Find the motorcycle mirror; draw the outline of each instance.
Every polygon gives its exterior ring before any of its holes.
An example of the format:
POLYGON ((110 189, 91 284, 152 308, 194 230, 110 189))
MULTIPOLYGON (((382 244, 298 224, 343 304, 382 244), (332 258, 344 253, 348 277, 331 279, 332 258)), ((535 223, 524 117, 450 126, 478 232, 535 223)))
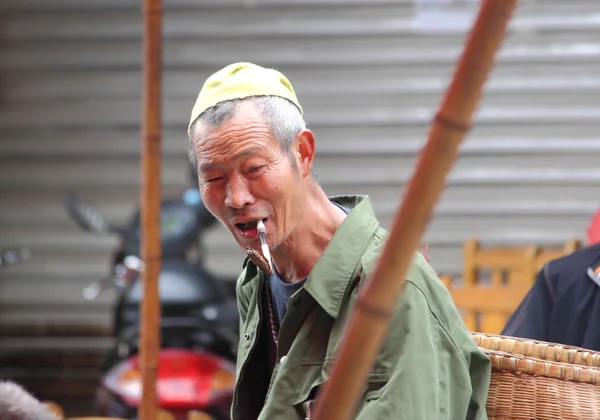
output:
POLYGON ((80 199, 72 192, 68 192, 65 196, 64 201, 65 207, 70 217, 74 221, 83 229, 89 232, 97 234, 108 234, 117 232, 117 230, 107 222, 103 215, 90 204, 80 199))
POLYGON ((84 288, 82 291, 82 295, 84 299, 91 301, 96 299, 101 293, 103 289, 102 289, 98 283, 92 283, 84 288))
POLYGON ((0 266, 15 264, 28 260, 31 256, 31 251, 27 248, 19 248, 15 249, 11 249, 1 252, 0 253, 0 266))
POLYGON ((123 263, 126 268, 133 271, 142 272, 144 268, 144 263, 141 259, 136 256, 130 255, 129 255, 124 258, 123 263))
POLYGON ((109 288, 113 281, 113 279, 110 275, 106 277, 92 283, 87 286, 82 290, 82 294, 83 298, 89 301, 92 301, 98 298, 105 290, 109 288))
POLYGON ((198 188, 189 188, 183 193, 182 198, 183 202, 187 205, 195 209, 196 215, 201 229, 205 229, 211 226, 217 222, 217 219, 209 211, 205 206, 200 195, 198 188))

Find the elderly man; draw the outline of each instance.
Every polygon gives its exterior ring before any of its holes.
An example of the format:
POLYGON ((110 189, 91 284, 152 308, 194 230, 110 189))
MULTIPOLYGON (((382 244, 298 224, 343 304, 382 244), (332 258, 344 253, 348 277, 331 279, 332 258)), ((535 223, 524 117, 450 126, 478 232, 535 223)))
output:
MULTIPOLYGON (((327 196, 313 176, 312 170, 316 149, 315 135, 306 127, 303 112, 290 81, 281 73, 249 63, 235 63, 225 67, 207 79, 192 110, 188 131, 190 139, 190 157, 198 172, 200 192, 206 207, 228 228, 239 245, 248 252, 236 289, 240 316, 240 338, 234 399, 231 414, 234 420, 310 418, 311 404, 328 375, 361 285, 373 270, 386 237, 366 196, 327 196), (262 253, 257 225, 263 222, 272 259, 262 253)), ((356 410, 356 418, 363 420, 431 420, 486 419, 485 406, 490 378, 490 360, 475 344, 455 308, 449 294, 421 254, 416 253, 406 280, 407 284, 356 410)))

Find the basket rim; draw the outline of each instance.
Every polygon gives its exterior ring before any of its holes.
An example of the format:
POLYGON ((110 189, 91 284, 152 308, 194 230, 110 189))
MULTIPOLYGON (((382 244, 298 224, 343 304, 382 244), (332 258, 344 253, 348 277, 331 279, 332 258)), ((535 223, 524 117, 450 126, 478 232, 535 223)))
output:
POLYGON ((508 341, 512 340, 521 343, 528 344, 528 343, 550 347, 557 348, 561 348, 567 350, 576 350, 577 352, 595 354, 600 356, 600 351, 593 350, 581 347, 559 343, 527 338, 521 337, 517 337, 505 335, 494 334, 479 332, 470 331, 471 335, 475 338, 478 336, 486 337, 487 338, 496 339, 499 341, 508 341))
POLYGON ((575 346, 566 345, 523 338, 480 333, 472 333, 472 337, 478 347, 493 350, 502 351, 511 354, 522 355, 550 361, 567 363, 576 365, 600 367, 600 352, 575 346))
POLYGON ((492 366, 492 370, 511 373, 545 377, 567 381, 600 385, 600 368, 593 366, 589 366, 558 362, 550 360, 543 360, 533 357, 523 355, 513 354, 497 350, 482 348, 491 361, 492 366))

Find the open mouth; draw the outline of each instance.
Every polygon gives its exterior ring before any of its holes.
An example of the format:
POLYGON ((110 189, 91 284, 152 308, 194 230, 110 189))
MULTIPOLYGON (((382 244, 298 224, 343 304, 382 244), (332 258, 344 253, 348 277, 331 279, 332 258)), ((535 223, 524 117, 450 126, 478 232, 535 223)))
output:
MULTIPOLYGON (((236 223, 235 226, 238 231, 244 236, 248 237, 252 237, 257 236, 258 232, 257 228, 257 224, 259 219, 253 221, 244 223, 236 223)), ((264 218, 263 220, 262 218, 263 223, 266 223, 267 219, 268 218, 264 218)))

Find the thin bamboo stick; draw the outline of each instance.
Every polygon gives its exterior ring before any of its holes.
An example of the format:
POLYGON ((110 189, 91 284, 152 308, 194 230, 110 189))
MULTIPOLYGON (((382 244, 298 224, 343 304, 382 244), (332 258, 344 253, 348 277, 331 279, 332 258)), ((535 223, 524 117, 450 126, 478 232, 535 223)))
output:
POLYGON ((367 376, 388 328, 388 324, 403 289, 405 275, 440 194, 444 187, 446 177, 458 153, 459 146, 469 128, 485 82, 494 64, 494 57, 504 38, 507 25, 516 6, 517 0, 484 0, 472 30, 469 35, 453 78, 430 130, 429 137, 402 204, 395 216, 386 244, 370 281, 366 283, 348 323, 348 329, 343 341, 338 360, 334 365, 330 378, 317 400, 315 420, 347 420, 353 417, 367 376))
POLYGON ((158 282, 161 260, 160 226, 161 182, 161 113, 162 19, 162 7, 161 0, 144 0, 143 5, 144 28, 143 51, 143 86, 142 153, 142 188, 141 221, 142 244, 141 255, 145 269, 141 272, 144 288, 144 297, 141 304, 140 347, 140 367, 142 378, 142 398, 139 408, 139 419, 144 420, 156 420, 158 415, 156 387, 157 362, 160 345, 160 305, 158 293, 158 282))

